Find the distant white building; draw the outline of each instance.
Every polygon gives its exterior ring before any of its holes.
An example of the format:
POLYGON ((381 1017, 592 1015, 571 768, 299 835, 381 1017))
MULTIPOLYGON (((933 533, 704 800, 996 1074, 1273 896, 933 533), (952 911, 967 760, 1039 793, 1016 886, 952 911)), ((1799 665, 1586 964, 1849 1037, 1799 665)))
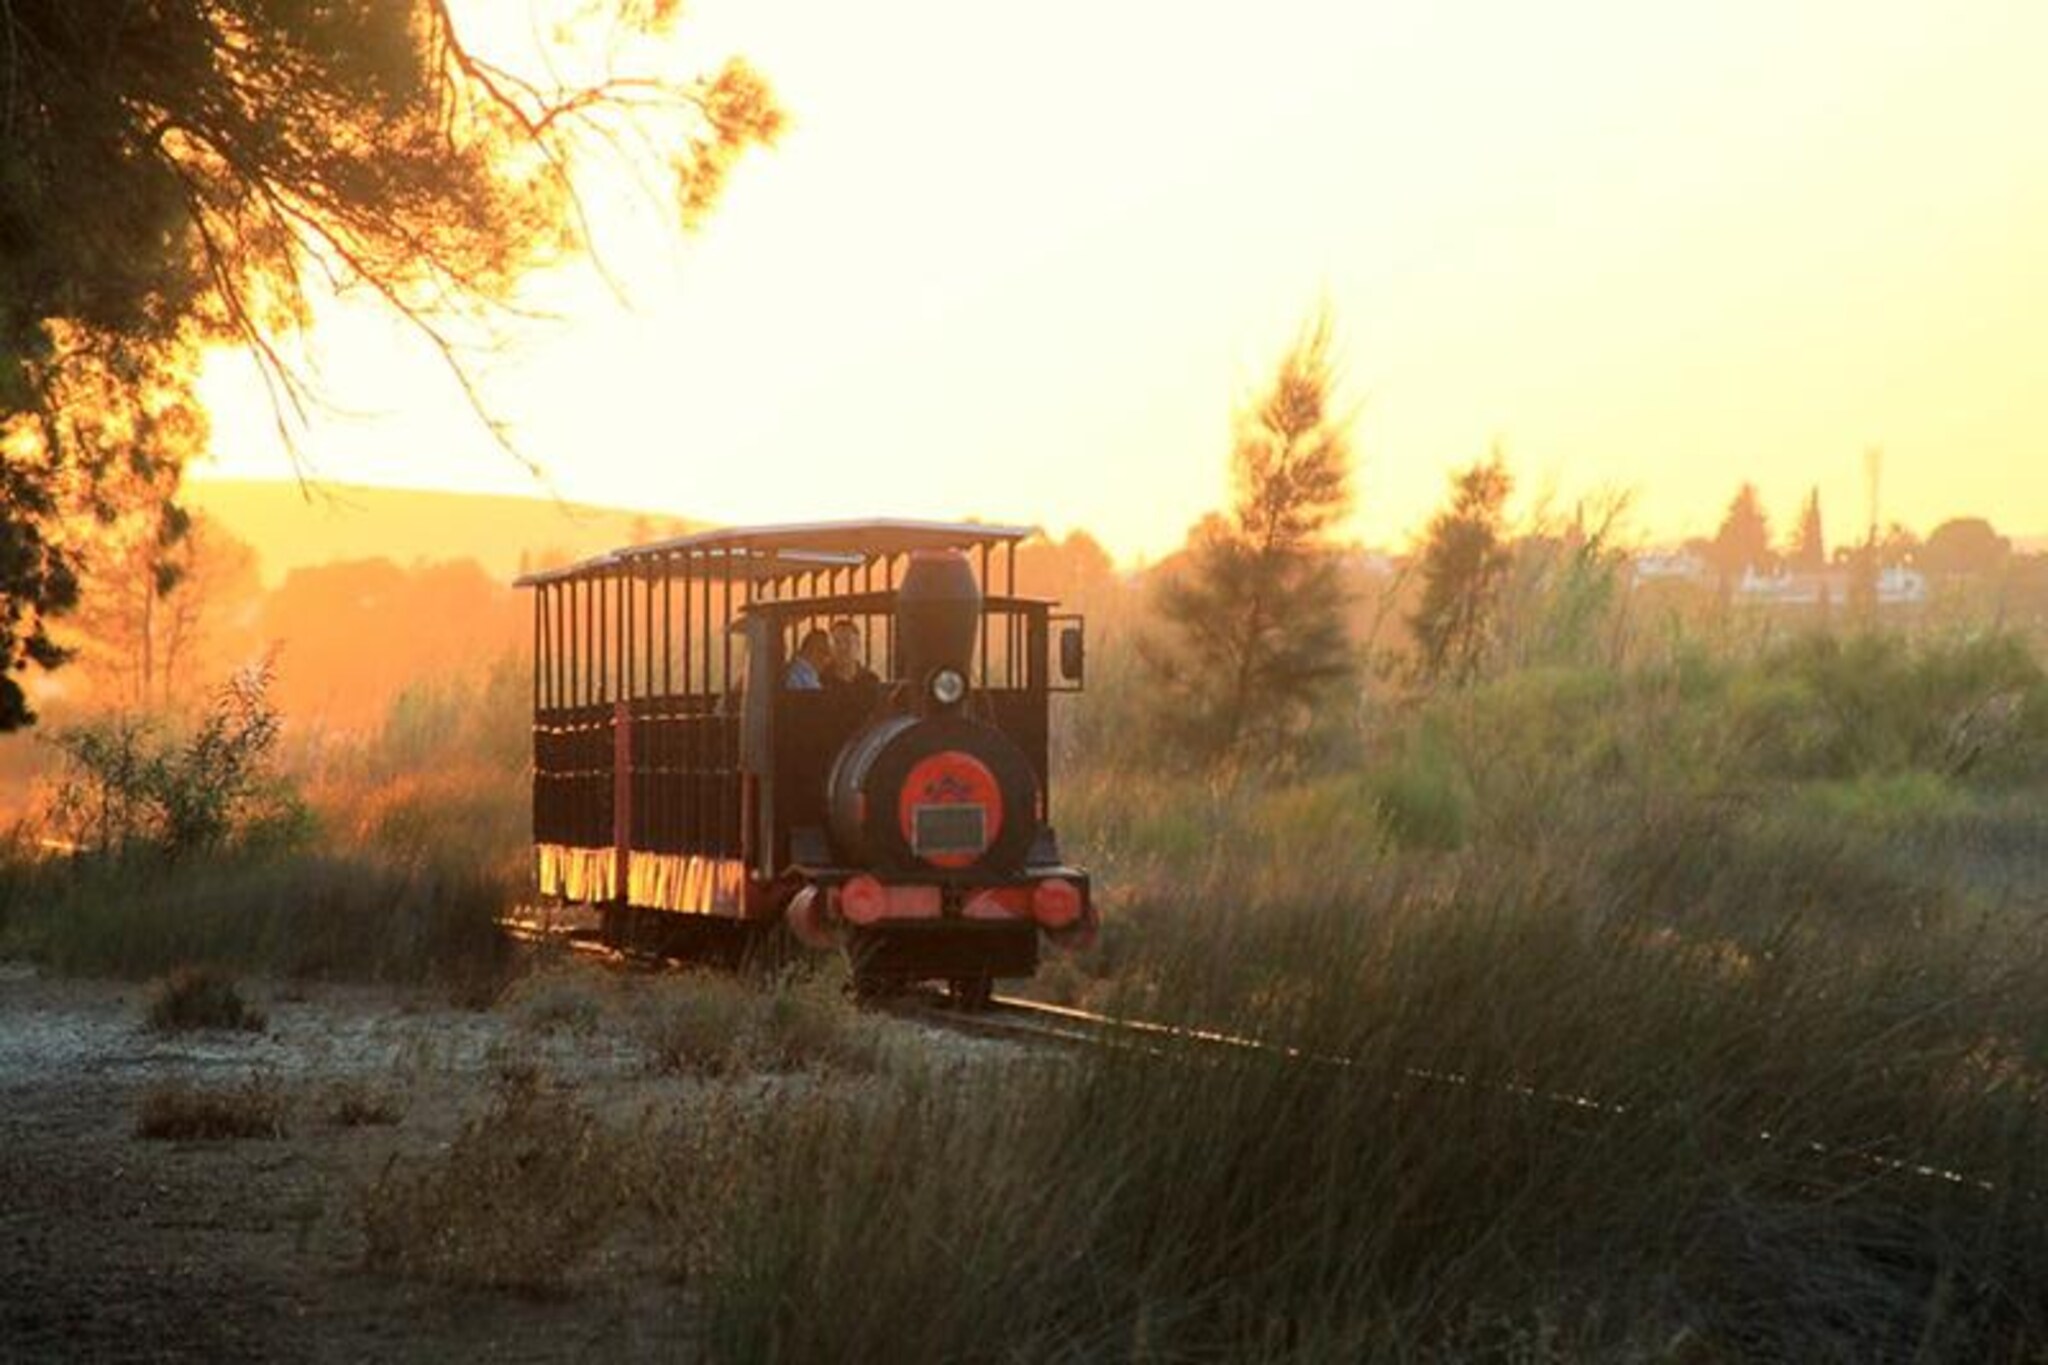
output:
POLYGON ((1877 598, 1879 605, 1914 604, 1925 602, 1928 597, 1928 583, 1925 576, 1916 570, 1900 566, 1893 566, 1881 570, 1878 577, 1877 598))
MULTIPOLYGON (((1846 605, 1852 594, 1852 573, 1839 567, 1817 572, 1800 572, 1782 569, 1767 574, 1747 569, 1732 589, 1736 598, 1756 604, 1796 608, 1846 605)), ((1715 570, 1698 554, 1687 549, 1644 551, 1632 561, 1633 585, 1668 583, 1714 586, 1718 580, 1715 570)), ((1929 594, 1927 578, 1915 569, 1895 565, 1880 570, 1876 587, 1878 606, 1901 606, 1925 602, 1929 594)))
POLYGON ((1705 582, 1709 577, 1709 567, 1699 555, 1688 550, 1645 551, 1634 557, 1633 566, 1634 581, 1638 584, 1653 582, 1705 582))
MULTIPOLYGON (((1734 590, 1739 598, 1761 604, 1791 607, 1818 607, 1824 604, 1839 605, 1846 603, 1853 593, 1853 575, 1846 569, 1836 568, 1816 573, 1782 570, 1768 575, 1747 569, 1734 590)), ((1928 600, 1927 578, 1911 568, 1892 566, 1879 570, 1876 587, 1876 600, 1879 607, 1917 604, 1928 600)))

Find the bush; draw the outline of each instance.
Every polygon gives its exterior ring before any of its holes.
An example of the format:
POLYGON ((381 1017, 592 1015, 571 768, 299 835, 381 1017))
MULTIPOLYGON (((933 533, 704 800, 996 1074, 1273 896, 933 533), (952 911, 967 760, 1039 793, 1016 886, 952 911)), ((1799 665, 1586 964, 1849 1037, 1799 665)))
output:
POLYGON ((232 977, 204 968, 182 968, 156 984, 147 1009, 148 1026, 161 1031, 216 1029, 262 1032, 267 1022, 264 1013, 244 1001, 232 977))
POLYGON ((660 1069, 688 1074, 723 1076, 748 1073, 817 1070, 863 1073, 879 1069, 885 1056, 880 1022, 854 1007, 841 973, 817 973, 783 976, 765 985, 705 972, 667 979, 634 993, 635 1031, 660 1069))
POLYGON ((627 1149, 617 1136, 604 1130, 589 1111, 566 1096, 524 1080, 507 1085, 486 1114, 465 1124, 441 1161, 387 1167, 364 1195, 363 1220, 368 1264, 378 1268, 438 1281, 536 1292, 561 1289, 608 1234, 620 1207, 627 1149))
POLYGON ((1429 742, 1426 737, 1401 758, 1372 774, 1373 793, 1387 828, 1401 846, 1413 849, 1455 850, 1465 844, 1470 818, 1471 792, 1460 771, 1440 744, 1429 742))
POLYGON ((258 1079, 233 1088, 202 1088, 179 1082, 158 1085, 144 1094, 138 1113, 135 1136, 152 1140, 195 1141, 281 1138, 285 1135, 283 1101, 274 1086, 258 1079))
POLYGON ((326 1110, 327 1119, 333 1126, 345 1128, 396 1125, 402 1117, 403 1107, 398 1097, 386 1090, 375 1088, 359 1082, 346 1082, 336 1086, 329 1095, 326 1110))
POLYGON ((1897 635, 1866 634, 1844 639, 1816 633, 1768 656, 1759 668, 1761 690, 1745 712, 1746 724, 1762 729, 1754 752, 1766 773, 1799 778, 1842 778, 1909 771, 2010 777, 2039 774, 2048 750, 2048 679, 2024 642, 2007 634, 1913 643, 1897 635))
POLYGON ((51 810, 57 831, 77 846, 103 856, 127 857, 149 852, 175 859, 217 850, 231 844, 289 841, 304 834, 304 807, 271 766, 282 719, 268 696, 274 673, 268 660, 223 684, 195 731, 182 738, 167 736, 148 718, 120 715, 58 732, 53 739, 66 763, 51 810))

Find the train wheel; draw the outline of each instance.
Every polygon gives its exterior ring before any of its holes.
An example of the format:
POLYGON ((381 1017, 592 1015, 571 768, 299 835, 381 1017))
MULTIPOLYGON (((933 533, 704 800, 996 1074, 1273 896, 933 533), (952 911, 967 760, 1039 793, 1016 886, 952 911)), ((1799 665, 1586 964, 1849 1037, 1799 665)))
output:
POLYGON ((956 1006, 963 1009, 977 1011, 986 1009, 991 1001, 993 990, 993 979, 987 976, 951 977, 948 982, 949 997, 956 1006))

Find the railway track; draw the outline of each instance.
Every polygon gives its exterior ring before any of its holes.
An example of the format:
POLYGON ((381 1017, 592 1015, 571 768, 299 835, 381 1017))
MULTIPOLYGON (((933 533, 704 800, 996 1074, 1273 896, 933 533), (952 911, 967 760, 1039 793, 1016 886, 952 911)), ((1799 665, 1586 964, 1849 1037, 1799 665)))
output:
MULTIPOLYGON (((1337 1072, 1360 1069, 1355 1059, 1237 1033, 1111 1014, 999 994, 980 1007, 964 1006, 935 991, 914 991, 873 1001, 873 1006, 900 1018, 969 1035, 1066 1048, 1118 1048, 1157 1056, 1194 1051, 1264 1055, 1337 1072)), ((1587 1116, 1625 1118, 1630 1107, 1585 1095, 1547 1090, 1519 1082, 1490 1080, 1426 1068, 1404 1067, 1403 1084, 1510 1095, 1527 1102, 1587 1116)), ((688 964, 685 958, 624 952, 603 942, 593 926, 567 926, 526 917, 500 919, 502 929, 520 942, 559 944, 580 955, 612 966, 648 970, 673 970, 688 964)), ((1938 1181, 1990 1193, 1997 1189, 1991 1182, 1935 1164, 1805 1142, 1805 1155, 1818 1161, 1860 1168, 1866 1172, 1938 1181)), ((1767 1145, 1782 1141, 1771 1132, 1757 1132, 1753 1140, 1767 1145)))
MULTIPOLYGON (((1011 997, 995 996, 984 1011, 965 1010, 933 996, 907 998, 897 1009, 905 1016, 975 1034, 1072 1046, 1117 1046, 1161 1055, 1173 1047, 1259 1053, 1318 1067, 1355 1071, 1360 1064, 1353 1059, 1212 1029, 1178 1026, 1011 997)), ((1482 1080, 1435 1070, 1410 1067, 1402 1069, 1403 1083, 1428 1087, 1446 1087, 1465 1092, 1494 1092, 1555 1109, 1608 1118, 1626 1118, 1630 1107, 1583 1095, 1544 1090, 1516 1082, 1482 1080)), ((1800 1145, 1805 1156, 1817 1162, 1860 1169, 1865 1172, 1934 1181, 1992 1194, 1998 1188, 1991 1182, 1939 1165, 1876 1153, 1832 1148, 1810 1140, 1800 1145)), ((1752 1135, 1759 1144, 1777 1144, 1782 1138, 1762 1130, 1752 1135)))

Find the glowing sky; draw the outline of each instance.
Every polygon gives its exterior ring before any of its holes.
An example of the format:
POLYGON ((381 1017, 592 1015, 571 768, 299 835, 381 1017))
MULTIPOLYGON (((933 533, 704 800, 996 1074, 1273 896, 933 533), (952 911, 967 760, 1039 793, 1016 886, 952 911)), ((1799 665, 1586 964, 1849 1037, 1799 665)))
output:
MULTIPOLYGON (((1818 484, 1837 534, 1862 521, 1864 448, 1885 448, 1884 514, 1921 525, 1968 510, 2019 533, 2048 528, 2048 5, 2032 2, 1640 4, 1584 0, 1222 5, 1081 0, 1003 6, 947 0, 700 0, 681 31, 697 67, 739 49, 773 80, 794 121, 780 149, 748 160, 707 229, 675 254, 620 248, 630 311, 587 282, 553 289, 565 320, 494 371, 492 394, 566 497, 722 520, 964 514, 1091 528, 1122 556, 1158 556, 1225 495, 1230 413, 1320 302, 1334 310, 1360 454, 1358 536, 1403 542, 1441 497, 1446 471, 1500 440, 1529 486, 1636 489, 1639 527, 1657 536, 1709 529, 1738 480, 1757 480, 1780 521, 1818 484)), ((476 429, 418 351, 374 318, 333 316, 322 325, 329 387, 358 416, 324 422, 308 443, 323 475, 348 481, 519 492, 534 485, 476 429)), ((243 365, 215 366, 216 474, 250 477, 288 469, 243 365)))

